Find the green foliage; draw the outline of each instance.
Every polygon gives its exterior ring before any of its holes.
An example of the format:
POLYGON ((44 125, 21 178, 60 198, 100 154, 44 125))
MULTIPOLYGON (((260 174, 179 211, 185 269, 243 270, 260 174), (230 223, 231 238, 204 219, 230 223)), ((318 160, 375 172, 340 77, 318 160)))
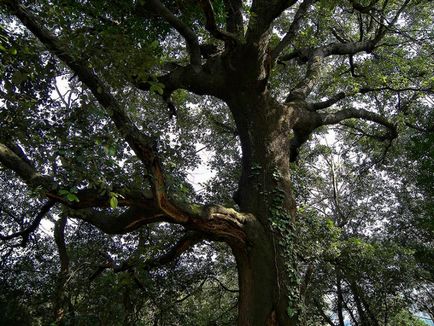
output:
POLYGON ((72 188, 69 190, 63 189, 59 190, 59 195, 63 196, 64 197, 69 201, 74 202, 79 202, 79 199, 76 194, 78 190, 76 188, 72 188))
POLYGON ((425 323, 420 319, 409 312, 405 310, 404 310, 395 315, 394 317, 390 322, 390 324, 398 326, 426 326, 426 323, 425 323))
MULTIPOLYGON (((428 311, 426 291, 430 291, 432 284, 432 251, 429 244, 432 234, 428 226, 432 217, 427 217, 432 202, 426 200, 432 192, 432 187, 425 188, 428 182, 432 185, 432 175, 424 168, 431 169, 430 148, 426 142, 431 138, 431 134, 420 134, 415 138, 414 131, 410 130, 403 134, 399 144, 382 165, 371 165, 369 156, 363 160, 357 159, 358 155, 347 143, 348 138, 340 138, 340 130, 335 130, 334 138, 339 142, 339 149, 332 150, 319 144, 304 154, 302 162, 294 170, 298 200, 306 203, 298 208, 299 220, 298 231, 304 271, 311 274, 312 282, 306 291, 307 301, 304 319, 313 324, 322 319, 321 314, 329 309, 337 315, 338 307, 338 283, 344 301, 348 307, 343 310, 352 309, 357 320, 364 318, 368 324, 388 319, 391 324, 413 325, 421 322, 405 309, 428 311), (334 297, 330 303, 320 299, 327 293, 334 293, 334 297), (331 179, 335 178, 337 189, 335 195, 331 179), (356 304, 356 299, 363 302, 359 308, 356 304), (364 168, 369 163, 370 170, 364 168)), ((376 152, 370 152, 375 161, 376 152)))

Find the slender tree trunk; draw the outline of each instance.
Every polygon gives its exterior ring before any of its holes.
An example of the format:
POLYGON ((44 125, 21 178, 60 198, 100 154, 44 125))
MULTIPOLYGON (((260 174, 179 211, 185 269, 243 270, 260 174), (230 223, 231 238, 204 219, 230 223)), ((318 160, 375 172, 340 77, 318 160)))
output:
POLYGON ((342 281, 340 273, 340 272, 338 269, 337 276, 337 281, 336 279, 337 285, 337 310, 339 322, 339 326, 345 326, 343 312, 343 300, 342 285, 342 281))
POLYGON ((60 269, 56 285, 54 301, 54 311, 55 323, 58 325, 63 325, 64 321, 65 313, 68 308, 68 299, 65 293, 65 285, 68 277, 69 271, 69 258, 67 252, 64 233, 67 220, 66 216, 62 216, 55 224, 54 235, 55 241, 57 248, 59 256, 60 262, 60 269))

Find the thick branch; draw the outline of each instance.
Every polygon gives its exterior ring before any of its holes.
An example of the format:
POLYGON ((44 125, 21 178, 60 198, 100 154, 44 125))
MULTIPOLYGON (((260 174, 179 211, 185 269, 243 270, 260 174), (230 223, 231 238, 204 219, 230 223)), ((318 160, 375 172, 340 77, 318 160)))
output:
POLYGON ((205 239, 202 234, 194 232, 195 233, 188 233, 183 236, 178 242, 165 253, 153 259, 149 260, 144 263, 147 268, 154 268, 160 266, 165 265, 173 261, 181 256, 185 252, 191 249, 195 245, 205 239))
POLYGON ((314 87, 318 82, 321 76, 321 71, 324 55, 323 51, 315 51, 309 60, 305 77, 301 82, 297 84, 287 97, 286 100, 287 103, 296 100, 305 100, 308 95, 310 94, 314 87))
POLYGON ((248 29, 246 34, 246 38, 248 43, 253 43, 258 41, 269 29, 274 19, 278 17, 283 11, 292 6, 298 1, 296 0, 254 0, 250 9, 251 15, 249 20, 248 29))
POLYGON ((321 120, 321 125, 328 125, 335 124, 347 119, 356 118, 365 120, 377 123, 387 128, 389 132, 389 136, 392 140, 397 137, 397 131, 396 126, 390 122, 384 117, 376 113, 368 111, 364 109, 347 108, 333 113, 328 113, 320 114, 321 120))
POLYGON ((66 209, 65 212, 71 217, 80 219, 93 225, 102 231, 107 234, 125 234, 140 228, 141 226, 153 223, 166 221, 169 222, 170 220, 162 211, 155 207, 142 208, 144 207, 133 206, 120 213, 110 210, 82 209, 83 210, 66 209))
POLYGON ((11 145, 7 146, 0 142, 0 163, 7 168, 13 171, 27 184, 31 187, 35 188, 41 185, 45 191, 50 191, 57 188, 51 178, 38 173, 32 165, 30 161, 21 150, 20 157, 9 147, 13 148, 18 145, 11 145))
MULTIPOLYGON (((220 61, 216 58, 211 57, 205 63, 202 70, 198 71, 194 69, 191 65, 185 66, 178 66, 166 74, 156 78, 158 82, 164 85, 164 96, 169 97, 176 89, 186 89, 199 95, 212 95, 221 98, 225 84, 223 79, 217 77, 222 75, 222 66, 220 61)), ((133 78, 132 82, 139 90, 149 91, 151 86, 149 82, 141 80, 137 78, 133 78)))
POLYGON ((201 59, 200 50, 198 39, 196 34, 185 24, 179 19, 158 0, 149 0, 148 2, 155 12, 159 15, 165 20, 173 27, 183 36, 186 41, 189 54, 190 54, 190 61, 192 65, 196 67, 200 67, 201 63, 201 59))
POLYGON ((60 269, 61 273, 67 273, 69 269, 69 258, 67 252, 64 233, 66 224, 68 219, 64 216, 62 216, 57 222, 56 220, 54 231, 54 239, 58 250, 60 261, 60 269))
POLYGON ((287 55, 282 56, 278 59, 281 61, 288 61, 295 58, 299 59, 301 63, 309 62, 316 55, 320 54, 322 58, 334 55, 354 55, 361 52, 365 52, 369 53, 373 51, 381 39, 378 33, 374 38, 360 41, 356 42, 336 43, 330 43, 326 45, 314 48, 304 48, 298 49, 294 51, 287 55))
POLYGON ((56 285, 55 297, 54 301, 54 313, 56 322, 60 323, 64 317, 65 313, 66 299, 65 291, 66 289, 67 278, 69 271, 69 257, 67 251, 65 240, 65 227, 67 222, 67 218, 63 215, 55 224, 54 233, 54 237, 58 252, 60 261, 60 269, 57 280, 56 285))
POLYGON ((349 1, 352 5, 353 8, 361 13, 369 14, 375 7, 375 6, 378 1, 371 1, 368 5, 364 6, 356 1, 354 0, 349 0, 349 1))

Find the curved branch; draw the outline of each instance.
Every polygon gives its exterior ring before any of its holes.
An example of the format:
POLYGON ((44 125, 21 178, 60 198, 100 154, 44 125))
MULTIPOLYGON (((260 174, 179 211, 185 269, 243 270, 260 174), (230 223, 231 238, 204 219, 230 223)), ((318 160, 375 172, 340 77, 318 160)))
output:
POLYGON ((224 285, 222 281, 220 281, 217 277, 213 276, 209 276, 208 278, 216 281, 220 286, 222 288, 226 291, 229 292, 234 293, 238 293, 241 292, 237 289, 238 290, 231 289, 224 285))
MULTIPOLYGON (((278 61, 277 62, 281 64, 285 64, 286 61, 289 61, 295 59, 302 59, 303 55, 302 57, 301 51, 294 51, 292 52, 278 57, 278 61)), ((305 59, 304 63, 307 62, 306 56, 305 55, 305 59)))
POLYGON ((91 224, 106 234, 125 234, 141 227, 141 226, 153 223, 166 221, 167 222, 172 222, 151 200, 151 205, 147 207, 143 205, 134 205, 120 212, 118 210, 104 209, 82 209, 64 208, 64 211, 68 216, 79 219, 91 224))
MULTIPOLYGON (((286 100, 288 102, 294 99, 305 99, 310 93, 318 81, 321 73, 322 62, 324 58, 333 55, 352 55, 364 51, 368 53, 372 52, 384 36, 386 32, 384 28, 381 25, 380 27, 372 38, 355 42, 348 42, 332 43, 315 48, 308 48, 297 50, 290 55, 290 58, 300 58, 302 62, 307 62, 308 64, 306 75, 303 81, 296 85, 295 89, 291 92, 286 100)), ((409 0, 407 0, 395 16, 389 26, 395 24, 401 12, 409 0)))
MULTIPOLYGON (((218 97, 222 97, 223 90, 225 85, 223 79, 216 78, 223 68, 220 58, 210 57, 203 66, 203 68, 199 72, 190 65, 186 66, 177 66, 169 72, 161 76, 156 76, 156 81, 164 85, 163 94, 164 97, 169 97, 176 89, 186 89, 199 95, 212 95, 218 97)), ((132 82, 134 86, 143 91, 150 91, 151 85, 147 80, 142 80, 136 76, 132 76, 132 82)))
POLYGON ((346 92, 339 92, 330 98, 324 101, 315 103, 312 103, 307 106, 309 106, 309 110, 313 111, 317 111, 323 109, 325 109, 335 104, 347 96, 345 93, 346 92))
POLYGON ((185 252, 191 249, 197 244, 205 239, 204 235, 196 232, 186 234, 173 246, 165 253, 153 259, 147 260, 145 263, 146 268, 154 268, 159 266, 168 264, 181 256, 185 252))
POLYGON ((34 187, 40 186, 46 191, 46 195, 53 203, 59 202, 65 205, 66 212, 72 217, 78 218, 90 223, 106 233, 111 234, 121 234, 130 232, 137 229, 142 225, 164 221, 170 223, 180 224, 189 229, 200 231, 215 238, 236 241, 241 244, 245 242, 246 235, 243 228, 250 215, 240 213, 234 210, 220 206, 202 206, 196 205, 184 206, 170 201, 164 191, 164 182, 158 161, 154 161, 155 166, 153 192, 153 199, 138 191, 131 190, 123 194, 125 198, 119 199, 119 206, 126 206, 130 208, 119 214, 100 208, 109 208, 109 201, 107 196, 101 196, 96 192, 88 189, 80 190, 76 195, 79 202, 71 202, 58 194, 56 189, 61 189, 49 176, 42 176, 31 166, 25 162, 7 147, 0 143, 0 162, 6 161, 6 166, 14 171, 27 183, 34 187), (99 209, 88 209, 95 206, 99 209))
POLYGON ((99 267, 89 278, 90 281, 92 281, 98 276, 106 269, 111 268, 116 273, 131 270, 139 264, 143 269, 148 270, 168 264, 177 259, 184 253, 194 247, 198 243, 205 239, 201 234, 194 232, 190 233, 187 233, 179 240, 165 253, 161 255, 147 260, 143 263, 140 263, 136 258, 132 258, 117 264, 108 256, 107 262, 99 267))
POLYGON ((387 128, 389 133, 388 136, 391 140, 398 136, 396 126, 390 122, 384 117, 376 113, 368 111, 364 109, 347 108, 333 113, 328 113, 320 114, 321 120, 321 125, 328 125, 335 124, 347 119, 356 118, 373 122, 380 124, 387 128))
POLYGON ((397 12, 391 21, 388 25, 381 24, 377 30, 372 38, 358 41, 354 42, 348 42, 332 43, 316 48, 306 48, 295 51, 292 55, 300 58, 306 61, 306 54, 318 52, 318 51, 322 52, 324 57, 335 55, 352 55, 356 54, 360 52, 365 52, 369 53, 373 51, 378 45, 385 35, 388 29, 390 29, 398 20, 401 14, 408 4, 409 4, 410 0, 406 0, 397 12))
POLYGON ((148 2, 155 12, 159 15, 165 20, 181 34, 184 38, 186 40, 188 51, 190 55, 190 60, 191 64, 197 68, 201 66, 201 59, 199 43, 197 35, 185 24, 179 19, 158 0, 149 0, 148 2))
POLYGON ((23 230, 6 236, 0 235, 0 240, 6 241, 17 237, 22 237, 22 246, 26 245, 29 239, 30 234, 37 230, 42 219, 50 210, 56 203, 56 202, 52 200, 48 200, 41 208, 39 212, 36 216, 33 222, 27 228, 23 230))
POLYGON ((389 91, 398 93, 408 91, 415 92, 419 92, 429 94, 434 93, 434 88, 422 88, 410 87, 396 88, 388 86, 382 86, 384 87, 372 88, 366 87, 360 88, 360 90, 356 92, 349 93, 341 92, 337 93, 328 99, 322 102, 310 103, 308 105, 309 110, 316 111, 328 108, 337 103, 341 100, 348 97, 353 96, 357 94, 365 94, 373 92, 389 91))
POLYGON ((378 0, 371 1, 368 5, 365 6, 359 3, 354 0, 349 0, 349 1, 352 5, 353 9, 358 11, 361 13, 369 14, 375 7, 375 6, 378 2, 378 0))
POLYGON ((12 148, 17 148, 18 145, 6 145, 0 142, 0 163, 7 168, 13 171, 28 185, 33 188, 40 186, 47 191, 51 191, 57 188, 57 186, 52 179, 48 176, 43 175, 36 171, 32 165, 30 161, 25 155, 23 151, 17 154, 12 148))
MULTIPOLYGON (((52 201, 61 203, 68 207, 75 209, 81 209, 93 207, 109 207, 109 195, 100 195, 97 190, 83 189, 76 194, 78 201, 68 201, 65 197, 58 194, 58 190, 62 187, 54 181, 53 177, 40 174, 33 166, 32 162, 25 155, 22 149, 17 144, 8 144, 8 146, 0 142, 0 163, 7 168, 13 171, 31 188, 42 188, 48 198, 52 201), (21 149, 17 156, 16 149, 21 149), (15 148, 14 152, 11 148, 15 148)), ((140 203, 140 206, 149 207, 153 201, 139 191, 132 189, 125 192, 121 189, 114 189, 114 191, 122 193, 124 198, 119 198, 119 206, 130 206, 134 203, 140 203)))

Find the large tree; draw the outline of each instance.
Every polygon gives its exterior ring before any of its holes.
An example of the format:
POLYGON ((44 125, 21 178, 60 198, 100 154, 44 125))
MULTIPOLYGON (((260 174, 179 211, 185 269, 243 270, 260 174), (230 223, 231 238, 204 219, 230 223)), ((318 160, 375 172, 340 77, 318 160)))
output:
POLYGON ((21 237, 25 243, 49 210, 56 206, 62 216, 56 223, 56 243, 62 261, 57 302, 62 306, 62 287, 68 272, 68 261, 64 245, 64 230, 66 217, 84 221, 109 234, 127 234, 150 224, 166 222, 183 226, 185 234, 166 254, 147 263, 152 266, 174 259, 202 240, 225 242, 230 248, 236 261, 239 288, 238 325, 299 325, 301 276, 297 266, 298 248, 295 244, 297 214, 291 172, 301 149, 315 132, 335 123, 374 139, 387 151, 404 128, 428 131, 433 127, 422 125, 425 112, 412 113, 415 109, 426 106, 426 97, 433 93, 433 66, 432 3, 427 0, 320 1, 312 0, 137 1, 29 1, 1 0, 2 98, 0 144, 0 162, 34 192, 41 208, 30 225, 1 238, 5 240, 21 237), (196 197, 186 180, 187 172, 197 164, 196 142, 204 144, 218 157, 213 163, 222 184, 209 184, 220 195, 196 197), (57 87, 61 75, 69 75, 68 97, 57 87), (231 199, 228 194, 236 176, 238 180, 231 199), (55 88, 60 100, 52 98, 55 88))

